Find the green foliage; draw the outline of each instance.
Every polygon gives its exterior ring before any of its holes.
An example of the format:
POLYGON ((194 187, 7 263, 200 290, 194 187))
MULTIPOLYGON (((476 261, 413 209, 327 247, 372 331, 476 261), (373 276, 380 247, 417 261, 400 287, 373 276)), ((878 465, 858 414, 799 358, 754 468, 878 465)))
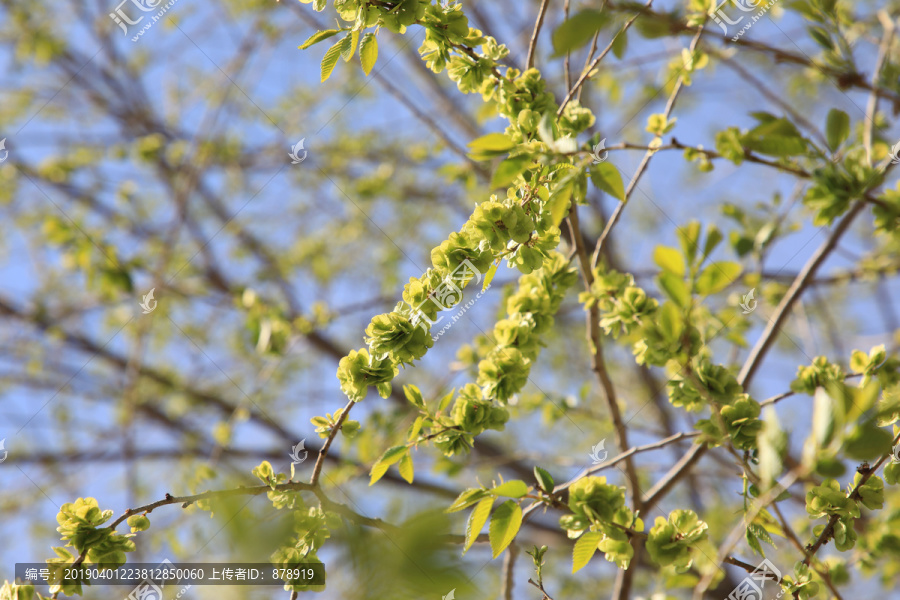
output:
POLYGON ((710 401, 720 405, 731 404, 744 391, 730 370, 723 366, 713 364, 707 360, 701 358, 696 360, 694 365, 689 368, 693 371, 688 375, 679 375, 672 379, 668 384, 670 402, 675 406, 682 407, 689 411, 698 411, 710 401))
POLYGON ((671 512, 667 520, 659 516, 650 531, 646 546, 652 560, 663 566, 673 565, 678 572, 683 572, 690 568, 692 561, 691 551, 693 546, 707 538, 707 524, 700 520, 695 512, 688 510, 676 510, 671 512))
MULTIPOLYGON (((592 384, 553 389, 536 400, 522 392, 548 342, 569 342, 545 360, 561 379, 578 374, 577 344, 570 341, 570 312, 559 314, 584 255, 561 231, 575 239, 613 222, 599 208, 577 228, 577 210, 599 207, 597 190, 626 206, 623 172, 611 162, 593 163, 591 152, 605 129, 588 107, 600 96, 611 104, 645 106, 660 93, 691 85, 698 72, 725 59, 708 37, 681 50, 663 71, 663 89, 600 68, 579 74, 583 48, 597 36, 584 67, 607 42, 598 34, 638 7, 616 2, 555 19, 551 39, 555 56, 571 55, 576 69, 564 77, 586 84, 559 106, 561 73, 548 78, 537 68, 515 69, 505 46, 471 25, 460 4, 417 0, 335 0, 333 7, 343 24, 311 35, 299 49, 331 40, 319 67, 322 82, 358 52, 363 73, 370 76, 378 59, 378 35, 405 34, 412 25, 425 31, 419 53, 427 68, 447 75, 461 93, 481 95, 477 113, 457 115, 467 135, 482 125, 503 129, 475 137, 463 163, 440 162, 437 194, 420 196, 420 186, 401 175, 410 162, 438 154, 426 143, 400 153, 354 131, 316 158, 354 186, 347 196, 373 225, 385 198, 405 203, 391 214, 401 232, 429 241, 431 267, 398 289, 394 278, 399 252, 379 253, 360 232, 371 224, 349 210, 341 216, 345 238, 296 241, 296 247, 274 253, 243 230, 233 256, 259 251, 264 258, 257 290, 244 286, 238 274, 219 275, 207 254, 170 291, 187 298, 209 272, 224 296, 239 306, 256 354, 285 357, 298 336, 337 357, 340 388, 352 403, 365 399, 372 385, 386 399, 402 367, 421 367, 434 342, 430 325, 461 301, 475 279, 485 291, 497 273, 502 282, 513 268, 519 281, 505 288, 495 326, 458 354, 461 362, 443 366, 432 398, 410 383, 402 388, 407 402, 369 407, 364 428, 338 411, 310 419, 318 435, 357 438, 329 469, 329 486, 317 481, 303 494, 266 460, 251 472, 266 485, 272 506, 292 512, 291 539, 271 555, 276 565, 294 566, 314 560, 333 533, 355 558, 367 550, 363 530, 374 522, 324 497, 370 464, 370 486, 394 467, 409 484, 415 480, 414 455, 430 444, 436 451, 418 463, 451 478, 478 462, 462 455, 488 441, 475 438, 542 411, 556 419, 594 413, 592 384), (350 316, 316 303, 308 314, 297 308, 291 268, 305 266, 329 283, 344 240, 363 240, 347 254, 354 262, 360 251, 371 251, 364 268, 397 304, 365 327, 365 348, 345 352, 322 332, 331 321, 350 316), (457 185, 471 213, 457 232, 432 229, 420 219, 420 205, 443 219, 446 188, 457 185), (474 379, 447 392, 448 374, 474 379), (284 300, 262 298, 269 288, 287 290, 284 300), (615 101, 626 85, 630 98, 615 101)), ((899 362, 882 347, 853 352, 848 361, 861 386, 847 387, 842 364, 819 357, 799 370, 791 390, 812 396, 812 426, 801 462, 787 462, 793 448, 771 405, 764 416, 735 360, 749 344, 751 317, 737 314, 735 297, 757 285, 761 304, 779 304, 790 285, 768 271, 767 255, 783 237, 801 227, 779 197, 755 207, 744 190, 738 201, 723 211, 738 227, 728 232, 693 221, 677 228, 678 246, 656 246, 652 258, 660 270, 654 290, 607 244, 581 265, 589 286, 578 298, 607 337, 606 367, 616 380, 628 378, 621 351, 630 349, 641 367, 664 367, 671 406, 706 416, 695 424, 703 447, 723 446, 742 459, 744 490, 745 542, 755 553, 787 531, 758 502, 789 463, 805 484, 830 477, 807 491, 806 510, 810 519, 829 519, 838 550, 860 547, 859 557, 829 567, 817 559, 785 576, 785 589, 796 598, 815 597, 824 567, 837 585, 848 580, 847 563, 876 573, 883 558, 900 553, 896 514, 886 511, 861 528, 859 504, 874 512, 891 506, 883 486, 900 482, 899 466, 886 464, 883 479, 863 468, 845 493, 836 482, 849 459, 870 460, 886 455, 895 436, 884 429, 900 419, 899 362), (743 264, 712 255, 725 239, 743 264), (720 345, 732 344, 730 359, 720 357, 720 345)), ((800 194, 816 225, 831 224, 863 200, 875 215, 871 251, 844 278, 863 280, 890 272, 900 224, 900 191, 877 192, 888 162, 890 116, 883 106, 854 131, 848 114, 833 108, 819 131, 800 118, 752 111, 752 128, 729 127, 714 134, 716 151, 661 140, 675 129, 674 94, 663 112, 648 115, 646 130, 652 137, 646 162, 665 150, 684 149, 685 160, 698 162, 700 179, 719 159, 808 179, 800 194), (872 137, 862 149, 855 138, 872 137), (829 154, 815 145, 824 138, 829 154)), ((535 488, 519 478, 463 491, 446 512, 469 510, 462 553, 474 546, 486 524, 494 559, 513 543, 523 523, 523 506, 563 511, 558 524, 574 542, 572 572, 585 567, 599 549, 618 568, 628 569, 645 524, 626 502, 626 488, 590 474, 555 489, 550 472, 534 466, 535 488)), ((900 92, 892 49, 872 85, 855 63, 856 46, 877 38, 848 2, 806 0, 783 6, 809 21, 808 35, 822 50, 813 63, 780 50, 775 55, 797 71, 784 101, 795 106, 827 79, 842 88, 875 89, 883 104, 900 92)), ((125 259, 97 225, 72 210, 72 216, 35 219, 65 266, 103 299, 117 302, 133 291, 133 280, 161 269, 148 258, 125 259)), ((198 139, 195 154, 174 124, 164 133, 136 134, 133 144, 117 149, 143 168, 176 173, 169 190, 182 202, 182 169, 209 213, 227 215, 191 177, 211 166, 255 166, 233 140, 198 139)), ((102 524, 112 516, 89 497, 64 506, 58 518, 65 548, 57 548, 57 564, 71 564, 83 553, 89 564, 120 565, 135 543, 102 524)), ((651 559, 666 570, 666 587, 692 585, 719 565, 693 563, 708 526, 691 510, 678 509, 656 521, 645 542, 651 559)), ((161 420, 174 419, 208 400, 232 420, 219 419, 209 438, 224 452, 230 450, 231 433, 248 414, 169 369, 135 371, 159 405, 140 403, 161 420)), ((643 7, 630 33, 633 43, 707 27, 715 2, 689 0, 686 11, 643 7)), ((5 185, 21 174, 77 191, 79 200, 90 205, 96 192, 76 177, 97 163, 76 153, 33 168, 0 171, 5 185)), ((95 347, 48 319, 57 297, 44 289, 31 324, 81 351, 95 347)), ((65 47, 45 28, 16 42, 39 62, 61 54, 65 47)), ((137 202, 120 202, 97 212, 115 226, 137 202)), ((625 56, 629 37, 624 32, 607 35, 614 57, 625 56)), ((32 598, 30 586, 4 585, 0 598, 32 598)), ((127 518, 132 534, 150 528, 146 513, 127 518)), ((812 273, 808 284, 819 289, 845 280, 812 273)), ((193 236, 199 229, 185 199, 180 215, 193 236)), ((639 413, 642 398, 630 387, 620 397, 639 413)), ((540 583, 546 548, 531 551, 540 583)), ((288 580, 284 589, 300 592, 325 588, 288 580)), ((60 583, 63 594, 81 593, 82 581, 60 583)), ((427 117, 443 132, 444 111, 431 111, 427 117)), ((703 516, 721 526, 728 507, 703 516)), ((114 363, 131 364, 111 351, 96 354, 114 363)), ((10 11, 14 30, 26 18, 18 8, 10 11)), ((647 368, 641 374, 650 385, 661 373, 647 368)), ((327 0, 300 0, 323 12, 327 0)), ((317 199, 304 217, 327 210, 317 199)), ((359 94, 335 77, 333 89, 359 94)), ((645 149, 643 144, 623 143, 614 150, 645 149)), ((256 425, 274 421, 253 409, 256 425)), ((428 543, 445 539, 429 528, 428 543)), ((754 41, 753 52, 774 52, 754 41)), ((306 189, 318 189, 314 172, 306 189)), ((601 359, 599 345, 586 349, 601 359)), ((807 307, 814 318, 825 309, 807 307)), ((20 310, 3 305, 4 316, 20 310)), ((414 527, 404 523, 397 538, 414 527)))
POLYGON ((367 393, 368 387, 374 385, 378 387, 378 393, 385 398, 390 392, 390 381, 398 374, 398 369, 389 358, 373 358, 365 348, 358 351, 353 351, 340 361, 337 374, 342 390, 348 398, 356 402, 363 400, 367 393))
MULTIPOLYGON (((116 568, 126 563, 126 553, 136 550, 134 542, 130 539, 134 534, 120 534, 108 527, 102 528, 98 527, 113 517, 113 510, 101 510, 95 498, 78 498, 75 502, 63 504, 57 516, 58 528, 62 541, 67 542, 65 547, 53 548, 58 557, 46 561, 52 567, 60 567, 73 564, 79 555, 84 555, 84 565, 96 565, 99 569, 116 568), (69 551, 69 547, 75 548, 75 554, 69 551)), ((82 594, 82 584, 88 583, 83 579, 63 579, 52 584, 50 589, 52 593, 61 592, 66 595, 82 594)))
POLYGON ((813 395, 817 387, 825 387, 829 384, 843 381, 844 377, 844 373, 840 366, 835 364, 829 363, 826 357, 822 356, 818 356, 813 361, 811 365, 798 367, 797 377, 791 384, 792 391, 813 395))
POLYGON ((644 290, 636 286, 632 275, 618 272, 614 270, 598 268, 594 272, 594 279, 589 292, 584 292, 579 295, 579 301, 583 303, 586 311, 596 305, 601 313, 600 325, 606 333, 617 337, 622 334, 629 334, 654 314, 658 306, 657 300, 649 297, 644 290))

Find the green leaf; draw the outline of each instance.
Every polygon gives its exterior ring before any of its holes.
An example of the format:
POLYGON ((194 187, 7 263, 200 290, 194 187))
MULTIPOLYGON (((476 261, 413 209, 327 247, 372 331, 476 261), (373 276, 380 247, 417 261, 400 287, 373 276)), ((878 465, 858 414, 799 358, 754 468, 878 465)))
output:
POLYGON ((494 497, 488 497, 479 501, 471 513, 467 521, 466 530, 466 536, 463 554, 465 554, 475 541, 486 523, 494 501, 494 497))
POLYGON ((573 551, 573 562, 572 573, 574 574, 588 564, 588 563, 598 549, 598 545, 604 534, 601 532, 589 532, 584 533, 576 542, 573 551))
POLYGON ((507 153, 515 147, 515 143, 505 134, 496 132, 485 135, 474 140, 468 144, 470 151, 470 156, 476 160, 486 160, 507 153))
POLYGON ((570 203, 574 189, 574 182, 570 177, 567 181, 561 181, 556 187, 547 202, 547 207, 552 217, 552 222, 555 226, 559 226, 569 209, 570 203))
POLYGON ((821 27, 813 26, 806 28, 811 37, 822 47, 827 50, 834 50, 834 44, 828 31, 821 27))
POLYGON ((522 522, 522 511, 520 506, 513 500, 508 500, 499 506, 492 515, 489 530, 489 535, 493 558, 498 557, 509 545, 515 537, 518 532, 522 522))
POLYGON ((421 393, 418 387, 412 384, 408 384, 403 386, 404 395, 413 405, 421 409, 425 409, 425 402, 421 393))
POLYGON ((699 221, 691 221, 686 226, 677 228, 677 234, 683 253, 687 258, 689 264, 693 264, 698 249, 701 227, 699 221))
POLYGON ((849 137, 850 131, 850 119, 846 112, 836 109, 831 109, 827 115, 826 126, 826 140, 830 149, 834 151, 849 137))
POLYGON ((384 453, 373 466, 370 473, 370 486, 379 481, 387 471, 389 466, 399 461, 402 457, 408 453, 408 448, 405 446, 395 446, 385 451, 384 453))
POLYGON ((455 388, 453 388, 440 400, 438 408, 438 412, 445 410, 453 399, 455 392, 455 388))
POLYGON ((683 258, 680 252, 675 248, 664 246, 657 246, 653 255, 654 260, 658 266, 664 270, 680 277, 684 276, 686 271, 683 258))
POLYGON ((126 520, 127 524, 131 529, 132 533, 149 529, 150 525, 149 519, 144 515, 133 515, 126 520))
POLYGON ((328 80, 336 65, 341 54, 343 43, 344 45, 344 40, 350 39, 348 35, 340 41, 336 43, 326 51, 321 63, 321 81, 324 82, 328 80))
POLYGON ((488 491, 495 496, 504 496, 512 498, 520 498, 524 496, 528 493, 528 486, 523 480, 510 480, 488 491))
POLYGON ((854 460, 873 460, 890 453, 893 438, 889 432, 869 423, 858 426, 848 435, 844 443, 844 449, 847 456, 854 460))
POLYGON ((714 225, 710 225, 707 229, 707 236, 701 258, 701 264, 710 255, 723 239, 723 235, 719 229, 714 225))
POLYGON ((356 46, 359 36, 359 31, 355 30, 349 35, 342 39, 341 54, 345 62, 349 62, 355 52, 356 46))
POLYGON ((741 143, 747 148, 759 153, 778 157, 793 156, 803 154, 807 148, 807 142, 793 123, 784 118, 770 118, 759 125, 741 137, 741 143))
POLYGON ((723 261, 712 263, 701 272, 696 282, 696 290, 699 295, 708 295, 717 293, 723 290, 740 276, 742 269, 741 264, 734 262, 723 261))
POLYGON ((459 511, 469 507, 484 498, 489 496, 488 491, 477 488, 464 490, 451 505, 444 511, 450 513, 459 511))
POLYGON ((759 472, 762 490, 766 491, 774 485, 777 477, 782 470, 783 463, 781 452, 784 446, 784 436, 774 406, 768 406, 763 409, 763 427, 757 438, 759 463, 759 472))
POLYGON ((367 76, 370 74, 377 60, 378 54, 378 45, 376 36, 372 33, 368 33, 363 36, 359 52, 362 69, 367 76))
POLYGON ((326 8, 327 4, 327 0, 314 0, 313 7, 316 12, 320 12, 324 10, 326 8))
POLYGON ((408 483, 412 484, 414 477, 414 464, 411 456, 408 452, 402 456, 399 462, 398 467, 400 474, 408 483))
POLYGON ((492 281, 498 269, 499 262, 495 262, 497 263, 493 263, 485 275, 482 292, 486 290, 492 281))
POLYGON ((664 272, 659 275, 658 280, 659 286, 676 305, 684 309, 689 308, 691 301, 691 294, 686 283, 683 279, 672 273, 664 272))
POLYGON ((522 155, 503 160, 498 166, 492 178, 491 187, 496 188, 504 187, 513 183, 516 179, 534 160, 528 155, 522 155))
POLYGON ((612 43, 612 52, 618 59, 622 59, 625 53, 627 46, 627 31, 622 31, 617 34, 612 43))
POLYGON ((302 44, 297 48, 303 50, 319 42, 334 36, 342 30, 330 29, 326 30, 318 31, 311 36, 302 44))
POLYGON ((608 162, 605 162, 592 166, 590 173, 591 179, 595 186, 605 192, 617 199, 623 202, 625 201, 625 191, 621 175, 618 169, 612 164, 608 162))
POLYGON ((610 21, 610 17, 598 10, 585 10, 577 13, 560 25, 552 34, 552 41, 554 49, 554 56, 561 56, 588 43, 596 33, 610 21))
POLYGON ((542 468, 535 465, 534 470, 534 475, 540 489, 548 493, 552 493, 555 486, 553 479, 549 472, 542 468))

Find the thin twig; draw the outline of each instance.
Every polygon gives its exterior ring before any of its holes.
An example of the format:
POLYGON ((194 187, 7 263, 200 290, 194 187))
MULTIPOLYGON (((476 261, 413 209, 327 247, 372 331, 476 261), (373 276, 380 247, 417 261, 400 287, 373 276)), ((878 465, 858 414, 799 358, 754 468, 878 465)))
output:
POLYGON ((863 201, 857 201, 847 214, 842 218, 829 237, 817 250, 802 269, 777 308, 773 316, 745 362, 738 376, 738 382, 746 388, 760 365, 764 357, 776 338, 776 334, 787 317, 793 305, 806 288, 819 268, 823 264, 842 236, 847 231, 854 220, 862 211, 867 204, 863 201))
MULTIPOLYGON (((592 268, 597 265, 603 245, 620 217, 627 203, 648 166, 655 152, 654 150, 648 150, 644 156, 629 184, 625 191, 623 200, 617 205, 596 244, 591 263, 592 268)), ((684 86, 684 73, 682 72, 678 77, 673 90, 669 97, 663 113, 664 120, 668 122, 678 97, 684 86)), ((692 56, 696 50, 704 30, 700 28, 691 41, 688 49, 692 56)))
POLYGON ((501 593, 502 600, 512 600, 513 597, 512 592, 514 579, 513 579, 515 563, 517 552, 517 546, 514 541, 509 546, 504 558, 502 570, 503 572, 503 577, 501 593))
POLYGON ((343 409, 338 419, 328 436, 319 453, 310 481, 310 485, 316 486, 327 455, 331 445, 336 436, 355 402, 351 400, 343 409))
MULTIPOLYGON (((629 450, 627 431, 618 402, 616 391, 605 364, 602 347, 603 340, 599 323, 599 310, 596 304, 593 304, 587 314, 587 337, 593 357, 592 369, 596 374, 604 390, 608 408, 612 419, 616 436, 616 442, 622 453, 629 450)), ((590 292, 594 279, 590 263, 581 233, 577 212, 577 204, 573 201, 571 205, 568 219, 586 291, 590 292)), ((641 499, 637 471, 630 455, 625 458, 625 469, 629 485, 629 490, 635 510, 641 510, 641 499)))
MULTIPOLYGON (((589 77, 594 68, 602 61, 612 48, 618 36, 624 34, 631 26, 641 13, 637 13, 626 22, 600 54, 584 69, 581 75, 574 85, 569 90, 558 110, 557 116, 562 115, 564 110, 567 105, 589 77)), ((653 0, 647 0, 643 9, 648 9, 651 7, 653 0)))
POLYGON ((538 39, 544 20, 547 8, 549 4, 549 0, 542 0, 538 15, 536 19, 529 46, 526 61, 526 70, 532 68, 534 65, 534 56, 538 39))
POLYGON ((872 83, 873 89, 868 100, 863 131, 863 141, 869 166, 873 166, 872 144, 879 98, 874 89, 878 84, 884 64, 889 53, 894 34, 895 28, 893 21, 884 10, 878 12, 878 17, 883 26, 884 30, 872 76, 872 83))

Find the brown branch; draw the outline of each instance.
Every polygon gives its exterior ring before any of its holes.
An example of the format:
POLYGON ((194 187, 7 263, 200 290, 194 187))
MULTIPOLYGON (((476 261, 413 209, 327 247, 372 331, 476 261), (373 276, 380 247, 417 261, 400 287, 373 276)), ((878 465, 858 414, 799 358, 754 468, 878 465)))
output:
MULTIPOLYGON (((624 193, 624 199, 617 205, 599 238, 596 244, 591 263, 592 268, 597 265, 603 245, 616 224, 638 183, 645 172, 655 152, 648 149, 624 193)), ((678 77, 673 90, 669 97, 662 116, 668 121, 684 83, 683 71, 678 77)), ((692 56, 699 43, 704 30, 700 27, 690 44, 688 49, 692 56)))
POLYGON ((544 20, 547 9, 549 4, 549 0, 542 0, 538 15, 535 23, 528 49, 525 69, 531 69, 534 65, 534 56, 538 39, 544 20))
POLYGON ((766 328, 749 355, 738 376, 738 382, 746 389, 774 341, 776 336, 794 304, 806 288, 819 268, 823 264, 842 236, 847 231, 854 220, 862 211, 867 204, 863 201, 858 201, 841 220, 834 229, 829 237, 809 259, 783 298, 766 328))
POLYGON ((331 430, 319 453, 310 481, 310 485, 316 486, 330 447, 341 428, 355 402, 350 400, 341 412, 340 416, 331 430))
MULTIPOLYGON (((591 71, 602 61, 612 48, 619 35, 623 35, 631 26, 641 13, 637 13, 628 20, 623 25, 613 38, 600 54, 588 65, 586 65, 580 77, 567 93, 557 112, 557 116, 561 116, 566 106, 577 93, 590 76, 591 71)), ((643 8, 648 9, 652 4, 653 0, 647 0, 643 8)))
MULTIPOLYGON (((888 14, 883 10, 878 12, 878 17, 883 26, 884 31, 873 71, 871 82, 874 89, 882 74, 882 70, 889 53, 895 30, 895 24, 888 14)), ((869 166, 873 166, 872 143, 879 98, 873 89, 869 96, 865 115, 866 121, 863 127, 863 142, 869 166)))
MULTIPOLYGON (((599 309, 595 302, 589 310, 587 316, 587 337, 593 357, 592 368, 603 387, 608 407, 615 431, 617 444, 621 452, 627 452, 630 448, 627 435, 627 429, 622 417, 615 389, 606 367, 602 347, 603 342, 599 320, 599 309)), ((594 280, 591 264, 581 234, 578 218, 576 201, 572 201, 568 219, 585 289, 589 293, 594 280)), ((638 475, 632 458, 629 454, 625 459, 625 468, 629 486, 629 490, 635 510, 640 510, 641 504, 638 475)))

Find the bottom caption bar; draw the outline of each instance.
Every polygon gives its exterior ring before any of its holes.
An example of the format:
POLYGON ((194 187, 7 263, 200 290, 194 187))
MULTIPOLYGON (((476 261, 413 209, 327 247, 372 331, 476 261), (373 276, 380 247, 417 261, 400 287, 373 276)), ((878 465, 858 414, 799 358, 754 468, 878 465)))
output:
POLYGON ((325 566, 322 562, 299 563, 287 566, 280 566, 267 563, 173 563, 167 560, 160 563, 135 563, 115 568, 103 568, 97 565, 49 565, 45 563, 15 563, 15 577, 24 582, 53 585, 67 581, 77 581, 94 585, 135 585, 140 583, 191 585, 281 585, 287 584, 325 585, 325 566))

